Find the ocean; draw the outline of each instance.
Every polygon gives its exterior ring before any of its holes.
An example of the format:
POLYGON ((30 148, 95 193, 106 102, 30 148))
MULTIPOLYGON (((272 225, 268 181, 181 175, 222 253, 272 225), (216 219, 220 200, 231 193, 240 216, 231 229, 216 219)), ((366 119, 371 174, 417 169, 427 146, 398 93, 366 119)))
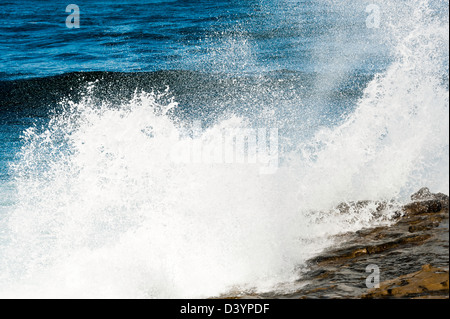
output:
POLYGON ((0 3, 0 249, 0 298, 208 298, 239 292, 288 291, 294 287, 307 260, 339 242, 339 234, 391 223, 394 209, 375 215, 372 207, 340 214, 336 208, 340 203, 361 200, 392 201, 393 205, 407 202, 411 194, 425 186, 436 192, 449 193, 449 100, 448 1, 438 0, 352 0, 342 1, 320 0, 192 0, 66 1, 5 0, 0 3))

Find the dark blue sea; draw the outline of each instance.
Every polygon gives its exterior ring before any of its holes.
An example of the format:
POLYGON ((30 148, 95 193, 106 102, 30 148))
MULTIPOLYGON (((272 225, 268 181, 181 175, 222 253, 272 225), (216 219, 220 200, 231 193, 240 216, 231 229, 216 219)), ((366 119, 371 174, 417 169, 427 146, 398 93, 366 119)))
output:
POLYGON ((436 192, 449 193, 448 22, 448 2, 443 0, 367 1, 296 0, 84 1, 2 0, 0 27, 0 297, 188 298, 211 297, 238 291, 288 291, 299 276, 298 269, 315 254, 335 243, 335 236, 344 232, 389 223, 392 211, 375 218, 370 210, 344 217, 331 212, 340 202, 366 199, 403 201, 414 191, 426 185, 436 192))

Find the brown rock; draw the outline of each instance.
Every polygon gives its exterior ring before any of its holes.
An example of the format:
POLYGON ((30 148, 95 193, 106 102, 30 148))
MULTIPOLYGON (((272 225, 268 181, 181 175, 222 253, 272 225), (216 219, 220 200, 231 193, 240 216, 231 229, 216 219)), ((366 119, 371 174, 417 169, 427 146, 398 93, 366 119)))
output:
POLYGON ((425 187, 412 195, 411 196, 411 200, 414 201, 430 199, 434 199, 434 195, 430 192, 429 188, 425 187))
POLYGON ((448 297, 449 291, 449 271, 435 268, 430 265, 424 265, 420 271, 414 273, 399 277, 395 279, 381 283, 380 288, 371 290, 366 294, 361 297, 370 299, 375 298, 417 298, 424 297, 433 298, 434 296, 439 297, 448 297))
MULTIPOLYGON (((426 187, 412 196, 414 201, 400 208, 387 202, 383 205, 371 206, 382 213, 382 209, 401 209, 402 213, 395 219, 393 225, 361 230, 355 233, 343 234, 338 238, 339 246, 324 252, 319 256, 310 261, 310 270, 302 280, 309 283, 307 287, 298 291, 297 295, 303 298, 311 297, 316 298, 324 296, 328 298, 340 298, 344 296, 355 298, 360 298, 365 292, 363 287, 365 275, 362 271, 368 264, 379 264, 386 279, 393 279, 384 283, 384 289, 368 292, 363 298, 448 298, 448 271, 443 269, 448 269, 448 225, 448 196, 441 194, 432 194, 426 187), (432 262, 441 269, 425 266, 419 273, 414 273, 419 265, 432 262), (328 279, 318 276, 318 268, 326 272, 328 279), (357 295, 351 295, 349 287, 361 293, 357 295)), ((351 210, 366 209, 367 201, 342 203, 337 209, 340 213, 346 213, 351 210)))
POLYGON ((417 201, 404 206, 404 210, 407 216, 412 216, 422 214, 432 214, 440 212, 443 208, 443 206, 441 202, 433 199, 434 200, 417 201))

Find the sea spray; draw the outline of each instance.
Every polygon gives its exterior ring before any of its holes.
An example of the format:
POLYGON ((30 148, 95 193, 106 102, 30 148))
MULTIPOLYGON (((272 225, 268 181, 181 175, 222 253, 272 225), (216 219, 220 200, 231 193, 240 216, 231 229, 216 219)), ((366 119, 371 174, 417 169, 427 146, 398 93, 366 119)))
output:
MULTIPOLYGON (((2 270, 9 292, 28 296, 143 297, 204 297, 217 295, 235 287, 242 289, 270 289, 274 284, 295 279, 295 268, 327 243, 327 230, 309 224, 318 217, 303 215, 297 193, 299 179, 289 167, 281 167, 275 174, 261 175, 258 166, 239 163, 176 163, 171 160, 174 133, 180 130, 165 113, 177 104, 158 105, 154 94, 141 93, 122 106, 96 105, 88 96, 79 103, 68 103, 65 112, 52 118, 42 131, 38 127, 27 130, 20 160, 14 168, 19 202, 8 218, 10 245, 1 251, 8 261, 2 270)), ((235 117, 207 130, 221 132, 224 127, 236 127, 246 122, 235 117)), ((340 232, 339 223, 346 230, 354 216, 349 215, 333 218, 332 228, 340 232)), ((361 223, 369 225, 367 220, 360 218, 361 223)), ((355 229, 362 225, 352 222, 355 229)))
POLYGON ((448 61, 448 20, 440 21, 430 8, 427 1, 417 1, 415 7, 408 4, 413 16, 412 20, 401 20, 389 28, 398 40, 392 50, 395 60, 386 71, 376 76, 368 85, 354 112, 347 117, 343 124, 335 128, 323 128, 318 131, 315 138, 299 147, 306 158, 315 158, 312 169, 305 169, 306 174, 306 201, 319 192, 325 191, 328 197, 335 192, 335 202, 348 198, 384 198, 395 195, 404 200, 422 185, 430 185, 434 190, 449 193, 448 166, 449 141, 448 126, 448 87, 441 79, 447 72, 445 66, 448 61), (316 179, 319 174, 333 177, 325 181, 316 179))

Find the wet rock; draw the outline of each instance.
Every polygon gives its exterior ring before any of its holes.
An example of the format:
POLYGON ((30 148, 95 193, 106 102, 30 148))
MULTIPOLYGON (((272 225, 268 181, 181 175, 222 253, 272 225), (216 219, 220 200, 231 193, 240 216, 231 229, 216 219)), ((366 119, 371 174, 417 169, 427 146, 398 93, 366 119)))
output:
POLYGON ((424 231, 431 230, 434 228, 435 228, 439 227, 440 223, 441 222, 428 222, 418 225, 413 225, 408 228, 408 231, 411 233, 419 232, 424 231))
POLYGON ((350 247, 350 248, 346 248, 335 252, 334 254, 321 256, 317 257, 310 261, 311 262, 315 264, 333 263, 340 262, 347 259, 352 259, 362 255, 368 254, 369 253, 366 247, 350 247))
POLYGON ((407 215, 431 214, 433 214, 439 212, 443 209, 443 207, 442 203, 438 200, 433 199, 433 200, 418 201, 404 206, 404 210, 407 215))
POLYGON ((310 261, 311 263, 315 264, 334 263, 338 263, 348 259, 352 259, 366 254, 371 255, 376 254, 390 250, 394 249, 403 245, 419 245, 432 237, 428 234, 422 234, 424 235, 406 236, 402 237, 398 239, 391 241, 386 241, 379 244, 374 245, 360 246, 355 246, 334 251, 332 255, 319 256, 310 261))
MULTIPOLYGON (((304 284, 302 288, 286 297, 293 298, 435 298, 448 297, 449 237, 448 196, 443 194, 432 194, 428 188, 423 188, 411 196, 412 202, 400 208, 394 225, 361 230, 357 232, 344 235, 339 238, 339 247, 324 252, 319 256, 310 260, 307 270, 303 272, 299 283, 304 284), (365 281, 368 275, 365 268, 369 265, 376 265, 380 267, 381 276, 384 280, 379 289, 368 291, 365 281)), ((375 212, 394 207, 390 202, 372 202, 364 201, 338 205, 337 211, 344 214, 354 209, 363 209, 376 207, 375 212)))
POLYGON ((411 200, 413 201, 430 199, 434 199, 434 197, 432 193, 430 192, 429 188, 425 187, 412 195, 411 196, 411 200))
POLYGON ((381 283, 379 288, 373 289, 366 294, 363 295, 362 298, 370 299, 379 298, 420 298, 427 297, 429 298, 437 296, 442 297, 448 297, 449 291, 449 271, 447 270, 436 268, 428 264, 423 266, 421 270, 417 272, 409 274, 381 283))
POLYGON ((441 193, 437 193, 435 194, 431 193, 429 189, 425 187, 420 190, 411 196, 411 200, 414 202, 425 201, 433 201, 431 200, 438 201, 442 205, 443 209, 448 209, 449 207, 449 196, 441 193))

